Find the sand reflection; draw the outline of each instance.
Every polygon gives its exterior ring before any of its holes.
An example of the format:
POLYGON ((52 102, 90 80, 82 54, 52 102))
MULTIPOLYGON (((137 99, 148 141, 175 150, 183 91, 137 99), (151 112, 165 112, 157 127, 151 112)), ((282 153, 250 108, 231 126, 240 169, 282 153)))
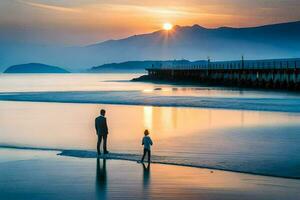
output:
POLYGON ((107 180, 106 163, 106 159, 102 159, 102 165, 101 163, 101 159, 98 159, 97 157, 96 172, 96 199, 99 200, 105 200, 107 197, 107 180))

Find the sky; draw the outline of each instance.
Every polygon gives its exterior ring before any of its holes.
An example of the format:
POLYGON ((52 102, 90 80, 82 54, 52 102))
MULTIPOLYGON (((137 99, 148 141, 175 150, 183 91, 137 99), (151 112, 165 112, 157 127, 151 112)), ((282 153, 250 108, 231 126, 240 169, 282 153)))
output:
POLYGON ((212 28, 224 26, 239 27, 244 27, 300 20, 300 0, 175 0, 68 0, 0 0, 0 41, 8 43, 25 43, 44 45, 60 45, 64 46, 83 45, 91 44, 111 39, 117 39, 126 37, 137 34, 152 32, 161 29, 163 23, 167 22, 177 25, 186 26, 197 24, 208 28, 212 28))

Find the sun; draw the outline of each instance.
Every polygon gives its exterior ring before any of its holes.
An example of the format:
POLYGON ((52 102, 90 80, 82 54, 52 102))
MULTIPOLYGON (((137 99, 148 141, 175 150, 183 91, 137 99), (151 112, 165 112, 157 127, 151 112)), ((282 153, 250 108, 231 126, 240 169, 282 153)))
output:
POLYGON ((174 26, 170 23, 164 23, 163 25, 163 29, 168 31, 172 29, 173 27, 174 26))

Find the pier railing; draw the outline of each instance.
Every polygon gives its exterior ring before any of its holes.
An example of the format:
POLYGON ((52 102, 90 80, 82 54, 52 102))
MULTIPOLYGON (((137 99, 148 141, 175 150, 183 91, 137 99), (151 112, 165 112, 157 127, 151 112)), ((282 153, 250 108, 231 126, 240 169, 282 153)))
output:
POLYGON ((192 81, 196 83, 215 84, 222 86, 247 87, 262 88, 285 89, 300 91, 300 59, 276 59, 272 60, 249 60, 231 61, 207 62, 203 61, 202 63, 195 65, 181 65, 169 63, 166 65, 154 65, 147 69, 149 78, 155 80, 182 81, 192 81))
POLYGON ((211 62, 209 61, 194 65, 195 64, 187 65, 170 64, 168 65, 152 65, 149 69, 158 69, 164 70, 162 69, 187 70, 199 70, 203 69, 204 70, 208 70, 206 69, 212 70, 216 69, 216 70, 245 69, 296 69, 300 69, 300 58, 295 58, 297 59, 284 59, 262 60, 248 60, 226 61, 221 61, 211 62))

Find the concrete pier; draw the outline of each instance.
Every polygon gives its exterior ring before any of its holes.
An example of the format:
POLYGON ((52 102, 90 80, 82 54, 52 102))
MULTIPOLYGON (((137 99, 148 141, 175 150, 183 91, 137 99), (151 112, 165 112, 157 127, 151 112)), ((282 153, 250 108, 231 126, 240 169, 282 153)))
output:
POLYGON ((276 59, 274 60, 243 60, 235 61, 213 62, 208 61, 198 65, 173 66, 172 64, 165 66, 153 66, 146 69, 148 72, 148 78, 152 80, 182 81, 195 82, 201 84, 213 84, 223 86, 243 87, 266 88, 279 89, 300 90, 300 78, 299 74, 300 70, 300 59, 276 59))

